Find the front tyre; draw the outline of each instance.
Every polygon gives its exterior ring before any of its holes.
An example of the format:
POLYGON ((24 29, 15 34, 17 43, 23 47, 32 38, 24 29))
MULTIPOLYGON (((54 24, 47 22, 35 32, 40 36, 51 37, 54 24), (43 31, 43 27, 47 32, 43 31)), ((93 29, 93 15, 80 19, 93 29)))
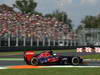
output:
POLYGON ((79 57, 73 57, 72 60, 72 64, 76 66, 77 64, 78 66, 80 61, 79 57))
POLYGON ((39 64, 37 63, 39 63, 37 58, 35 57, 34 56, 31 60, 31 65, 35 66, 39 64))

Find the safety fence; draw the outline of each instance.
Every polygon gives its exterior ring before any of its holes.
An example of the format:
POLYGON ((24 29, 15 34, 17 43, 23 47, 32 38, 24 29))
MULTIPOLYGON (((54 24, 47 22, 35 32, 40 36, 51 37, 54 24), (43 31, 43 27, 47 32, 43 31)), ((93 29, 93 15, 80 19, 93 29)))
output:
POLYGON ((0 50, 8 49, 9 51, 9 49, 12 50, 10 49, 14 50, 12 49, 16 50, 21 49, 23 50, 34 49, 38 50, 43 49, 43 50, 48 49, 72 49, 70 48, 74 49, 80 47, 99 47, 100 45, 100 29, 98 28, 92 29, 94 28, 86 28, 84 29, 83 29, 76 33, 77 34, 75 38, 73 39, 55 39, 57 40, 51 39, 42 39, 44 40, 35 39, 32 37, 28 38, 30 37, 10 37, 12 36, 4 37, 0 36, 0 50))

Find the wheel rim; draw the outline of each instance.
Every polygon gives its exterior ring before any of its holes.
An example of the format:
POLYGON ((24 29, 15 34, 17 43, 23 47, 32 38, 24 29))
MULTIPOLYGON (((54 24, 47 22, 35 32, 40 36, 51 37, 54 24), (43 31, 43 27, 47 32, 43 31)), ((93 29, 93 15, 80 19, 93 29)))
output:
POLYGON ((78 65, 79 64, 79 60, 78 57, 73 57, 72 60, 72 64, 74 65, 78 65))
POLYGON ((34 57, 31 61, 32 66, 33 65, 37 65, 38 64, 38 60, 35 58, 34 57))

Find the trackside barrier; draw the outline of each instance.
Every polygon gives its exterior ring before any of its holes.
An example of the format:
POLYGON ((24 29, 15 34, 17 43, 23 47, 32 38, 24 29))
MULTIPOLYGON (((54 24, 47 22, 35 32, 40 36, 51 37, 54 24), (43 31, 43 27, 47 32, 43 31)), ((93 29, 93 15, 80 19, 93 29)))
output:
POLYGON ((60 46, 50 46, 40 47, 42 46, 38 47, 36 46, 30 47, 32 46, 27 46, 25 47, 0 47, 0 52, 6 52, 19 51, 25 51, 32 50, 36 51, 37 50, 65 50, 76 49, 78 47, 72 47, 60 46))
MULTIPOLYGON (((18 47, 0 47, 0 52, 7 52, 18 51, 22 51, 35 50, 33 51, 40 50, 71 50, 69 49, 77 50, 78 52, 77 48, 83 48, 84 49, 86 47, 82 46, 46 46, 42 47, 44 46, 38 46, 40 47, 35 46, 31 47, 32 46, 28 46, 22 47, 24 46, 20 47, 22 46, 18 47)), ((94 50, 94 47, 90 47, 93 48, 94 50)), ((96 51, 97 51, 97 50, 96 49, 96 51)))
POLYGON ((90 48, 91 47, 86 47, 84 48, 77 48, 77 52, 86 52, 90 53, 95 52, 96 53, 100 53, 100 47, 90 48))

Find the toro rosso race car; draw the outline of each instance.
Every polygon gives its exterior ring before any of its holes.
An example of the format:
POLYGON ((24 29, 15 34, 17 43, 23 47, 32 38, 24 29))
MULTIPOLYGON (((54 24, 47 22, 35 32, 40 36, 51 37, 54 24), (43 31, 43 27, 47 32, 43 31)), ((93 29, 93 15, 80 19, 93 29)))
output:
POLYGON ((28 51, 24 52, 24 59, 26 63, 26 64, 31 65, 35 65, 48 64, 55 64, 68 65, 66 64, 78 65, 82 63, 83 61, 84 60, 80 57, 76 56, 66 56, 68 55, 64 56, 59 55, 52 53, 54 52, 50 50, 46 50, 48 51, 45 51, 39 54, 35 54, 34 51, 28 51))

